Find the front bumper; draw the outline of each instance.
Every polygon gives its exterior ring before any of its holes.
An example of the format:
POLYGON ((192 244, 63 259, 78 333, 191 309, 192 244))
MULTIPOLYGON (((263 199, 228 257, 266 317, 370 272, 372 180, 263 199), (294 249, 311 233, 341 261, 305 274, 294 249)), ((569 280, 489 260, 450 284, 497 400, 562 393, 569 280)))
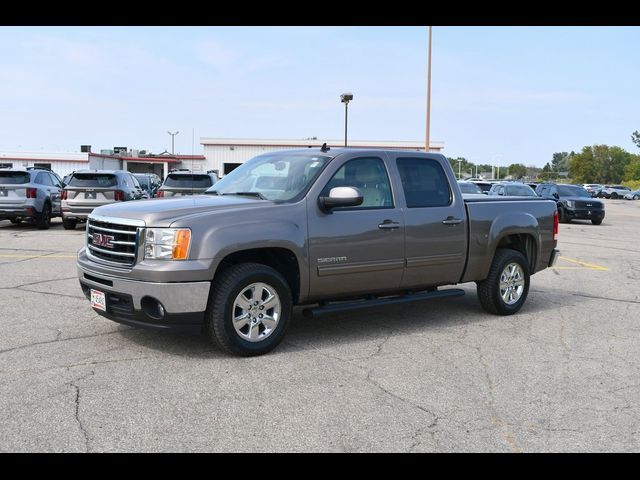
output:
POLYGON ((90 290, 93 289, 105 293, 106 311, 93 308, 95 312, 111 320, 128 325, 158 329, 175 329, 198 330, 202 327, 210 289, 211 282, 196 282, 170 283, 148 282, 126 279, 115 276, 106 275, 77 265, 78 276, 82 290, 86 297, 90 300, 90 290), (162 305, 162 315, 157 314, 158 309, 149 308, 158 302, 162 305))
POLYGON ((598 220, 605 218, 605 211, 603 210, 574 209, 573 210, 569 209, 565 209, 566 215, 567 213, 568 218, 573 219, 585 219, 589 220, 593 219, 598 220))

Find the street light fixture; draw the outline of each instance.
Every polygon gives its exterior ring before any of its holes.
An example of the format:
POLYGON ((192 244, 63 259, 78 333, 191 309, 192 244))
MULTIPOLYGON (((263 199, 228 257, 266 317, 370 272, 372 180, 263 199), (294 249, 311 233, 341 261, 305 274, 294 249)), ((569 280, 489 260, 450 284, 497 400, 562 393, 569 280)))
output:
POLYGON ((351 93, 344 93, 340 95, 341 99, 341 102, 345 104, 345 141, 344 146, 347 147, 347 131, 348 109, 348 104, 352 99, 353 101, 353 94, 351 93))
POLYGON ((167 133, 172 136, 172 155, 174 155, 174 139, 175 135, 179 134, 179 131, 177 131, 174 133, 173 133, 169 131, 167 133))

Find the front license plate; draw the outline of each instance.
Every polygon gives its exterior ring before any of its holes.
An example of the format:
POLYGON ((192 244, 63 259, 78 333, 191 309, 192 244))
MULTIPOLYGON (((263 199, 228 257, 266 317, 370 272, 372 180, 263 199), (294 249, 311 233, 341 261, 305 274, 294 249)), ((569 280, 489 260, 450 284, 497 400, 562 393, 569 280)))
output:
POLYGON ((106 311, 106 299, 104 293, 93 289, 91 289, 91 307, 99 310, 106 311))

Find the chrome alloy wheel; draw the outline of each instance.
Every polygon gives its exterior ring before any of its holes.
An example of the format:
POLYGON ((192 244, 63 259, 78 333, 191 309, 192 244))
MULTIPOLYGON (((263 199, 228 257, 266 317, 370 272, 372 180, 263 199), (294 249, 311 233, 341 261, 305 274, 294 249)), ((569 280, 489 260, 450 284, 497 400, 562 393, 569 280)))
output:
POLYGON ((259 342, 270 336, 274 331, 277 325, 281 315, 281 301, 275 289, 270 285, 263 283, 253 283, 243 288, 235 300, 233 306, 233 325, 236 332, 242 339, 251 342, 259 342))
POLYGON ((525 283, 523 268, 517 263, 513 262, 507 265, 502 272, 500 278, 500 294, 504 302, 508 305, 512 305, 518 302, 522 295, 525 283))

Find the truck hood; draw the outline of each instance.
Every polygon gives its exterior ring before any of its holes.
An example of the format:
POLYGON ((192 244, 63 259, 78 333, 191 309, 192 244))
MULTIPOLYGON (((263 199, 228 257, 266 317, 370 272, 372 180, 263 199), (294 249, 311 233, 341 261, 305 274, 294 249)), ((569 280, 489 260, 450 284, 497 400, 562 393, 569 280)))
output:
POLYGON ((231 195, 227 196, 205 195, 195 195, 175 198, 140 200, 115 203, 99 207, 93 210, 92 214, 110 217, 143 220, 147 226, 156 227, 168 227, 172 222, 191 215, 215 211, 242 210, 250 208, 262 208, 273 204, 273 202, 254 198, 231 195))

